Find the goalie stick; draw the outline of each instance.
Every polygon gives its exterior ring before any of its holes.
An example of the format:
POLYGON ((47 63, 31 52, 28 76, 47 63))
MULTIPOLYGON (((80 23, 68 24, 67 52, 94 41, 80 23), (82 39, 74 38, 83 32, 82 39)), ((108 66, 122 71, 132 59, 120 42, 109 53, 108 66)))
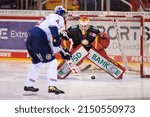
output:
POLYGON ((66 60, 67 63, 73 73, 74 74, 76 75, 74 76, 80 76, 80 72, 81 72, 79 68, 75 65, 72 59, 68 60, 66 60))
POLYGON ((83 72, 89 69, 92 65, 90 64, 81 69, 81 72, 83 72))
POLYGON ((79 76, 80 74, 81 73, 85 71, 91 67, 93 65, 90 64, 84 67, 80 70, 78 66, 75 65, 75 66, 74 65, 73 63, 73 66, 71 66, 68 67, 69 62, 68 61, 64 61, 60 63, 58 67, 58 77, 59 79, 63 79, 67 77, 71 72, 73 68, 69 68, 72 67, 74 66, 74 68, 75 69, 78 69, 73 71, 77 71, 77 73, 74 72, 75 76, 79 76), (65 70, 64 71, 64 69, 65 69, 65 70))

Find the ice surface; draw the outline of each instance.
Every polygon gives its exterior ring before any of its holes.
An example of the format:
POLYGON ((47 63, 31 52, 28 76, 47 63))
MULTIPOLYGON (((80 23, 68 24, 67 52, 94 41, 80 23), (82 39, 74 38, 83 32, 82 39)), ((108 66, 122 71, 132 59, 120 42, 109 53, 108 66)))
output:
POLYGON ((150 98, 150 79, 146 78, 144 79, 139 77, 139 75, 135 74, 131 74, 125 75, 123 79, 119 80, 117 80, 113 78, 109 75, 99 72, 101 73, 95 73, 96 79, 94 80, 90 79, 90 77, 95 74, 94 73, 84 73, 82 76, 83 79, 80 80, 75 76, 73 74, 69 75, 67 79, 63 80, 58 80, 59 84, 58 85, 59 88, 65 91, 65 95, 57 96, 49 96, 47 92, 47 81, 45 77, 45 67, 42 68, 39 79, 37 80, 36 87, 39 87, 40 90, 37 95, 31 96, 23 96, 24 91, 23 90, 24 85, 25 81, 25 77, 29 67, 31 64, 31 62, 27 61, 2 60, 0 60, 0 99, 3 100, 50 100, 54 99, 69 100, 118 100, 131 100, 129 99, 136 100, 138 99, 143 100, 149 100, 150 98))

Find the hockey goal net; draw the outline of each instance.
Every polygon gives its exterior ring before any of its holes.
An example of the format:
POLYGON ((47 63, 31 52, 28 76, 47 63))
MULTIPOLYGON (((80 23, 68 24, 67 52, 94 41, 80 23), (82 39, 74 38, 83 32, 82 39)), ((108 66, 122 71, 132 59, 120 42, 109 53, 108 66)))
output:
MULTIPOLYGON (((126 69, 125 75, 126 74, 130 73, 132 74, 136 74, 143 78, 150 78, 150 51, 148 51, 148 41, 145 34, 144 27, 144 20, 142 16, 129 16, 131 17, 125 16, 105 16, 91 15, 87 15, 91 21, 90 24, 96 26, 102 32, 106 32, 107 34, 110 38, 111 39, 110 44, 106 50, 108 56, 115 60, 117 62, 123 65, 126 69)), ((78 22, 79 16, 76 16, 70 15, 66 23, 66 28, 70 27, 70 26, 78 24, 78 22)), ((88 69, 92 72, 101 72, 101 70, 96 67, 91 63, 87 60, 85 60, 84 63, 85 66, 90 64, 93 66, 88 69)))

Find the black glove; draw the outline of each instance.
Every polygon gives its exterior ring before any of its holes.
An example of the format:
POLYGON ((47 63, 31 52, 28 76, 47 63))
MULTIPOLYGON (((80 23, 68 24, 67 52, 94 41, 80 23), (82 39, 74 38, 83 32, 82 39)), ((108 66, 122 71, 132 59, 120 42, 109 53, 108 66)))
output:
POLYGON ((58 34, 57 36, 53 36, 53 43, 54 47, 57 47, 61 45, 61 43, 60 36, 58 34))
POLYGON ((63 59, 68 60, 70 60, 72 56, 68 49, 66 48, 67 49, 63 49, 60 53, 63 59))

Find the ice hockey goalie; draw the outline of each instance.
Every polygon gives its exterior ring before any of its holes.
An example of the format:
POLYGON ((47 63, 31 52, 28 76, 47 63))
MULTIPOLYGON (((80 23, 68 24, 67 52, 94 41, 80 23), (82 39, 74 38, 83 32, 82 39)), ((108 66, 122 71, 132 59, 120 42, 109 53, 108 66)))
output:
MULTIPOLYGON (((71 52, 73 56, 72 55, 72 60, 77 66, 81 64, 82 64, 83 59, 86 58, 88 59, 96 65, 112 76, 117 79, 121 78, 124 72, 125 72, 125 68, 120 65, 109 57, 108 57, 106 52, 105 50, 108 46, 110 42, 110 38, 104 32, 100 32, 95 26, 91 25, 90 26, 90 22, 89 18, 82 16, 84 17, 80 17, 79 22, 79 24, 77 25, 72 26, 65 30, 61 32, 62 42, 62 47, 64 48, 68 48, 71 52), (80 53, 81 58, 80 59, 76 59, 80 56, 75 54, 80 53)), ((59 66, 58 69, 58 74, 59 78, 66 78, 71 72, 71 70, 68 66, 64 60, 59 66), (63 69, 64 68, 66 69, 63 69)))

